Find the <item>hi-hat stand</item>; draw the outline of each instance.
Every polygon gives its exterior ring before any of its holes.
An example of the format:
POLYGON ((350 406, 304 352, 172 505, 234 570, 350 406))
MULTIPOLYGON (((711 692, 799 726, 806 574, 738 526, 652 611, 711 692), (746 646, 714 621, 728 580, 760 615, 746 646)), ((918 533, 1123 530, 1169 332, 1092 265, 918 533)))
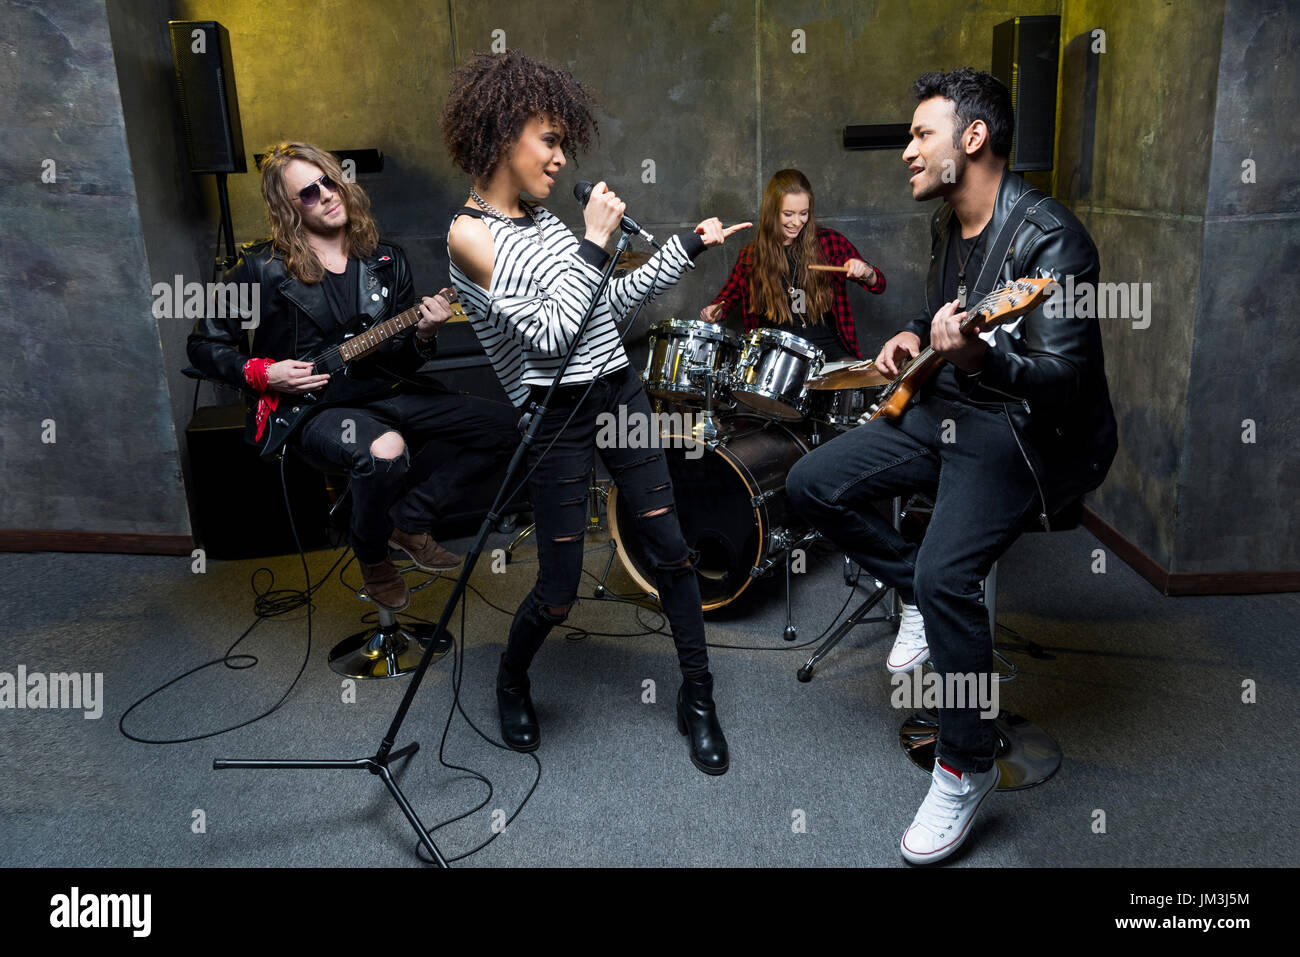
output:
MULTIPOLYGON (((862 604, 849 615, 816 650, 802 667, 797 670, 796 677, 801 682, 810 682, 816 665, 858 624, 888 622, 893 625, 898 625, 900 611, 897 594, 879 581, 874 580, 875 588, 862 604), (892 598, 886 614, 867 618, 869 612, 887 596, 892 598)), ((892 503, 894 527, 898 529, 902 520, 902 501, 896 496, 892 503)), ((846 583, 851 584, 846 557, 845 577, 846 583)))
MULTIPOLYGON (((417 833, 421 843, 439 867, 449 866, 394 778, 390 766, 393 761, 415 754, 420 746, 416 741, 395 751, 392 748, 437 647, 436 641, 426 647, 387 732, 373 755, 358 758, 309 760, 281 759, 214 759, 213 769, 328 769, 365 770, 380 777, 391 795, 417 833)), ((445 605, 433 633, 443 633, 464 593, 490 532, 495 528, 517 475, 536 439, 537 433, 562 378, 578 348, 597 303, 601 301, 618 260, 629 244, 630 236, 625 225, 617 247, 604 270, 599 284, 574 334, 571 345, 540 406, 533 402, 524 418, 526 428, 523 438, 510 463, 503 482, 463 563, 462 571, 445 605)))

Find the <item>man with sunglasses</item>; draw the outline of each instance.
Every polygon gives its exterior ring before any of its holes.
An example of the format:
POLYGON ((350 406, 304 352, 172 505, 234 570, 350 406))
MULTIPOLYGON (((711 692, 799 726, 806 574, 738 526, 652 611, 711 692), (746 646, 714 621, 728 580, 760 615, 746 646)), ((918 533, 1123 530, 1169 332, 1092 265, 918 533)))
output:
POLYGON ((517 414, 509 405, 453 392, 417 372, 436 352, 436 335, 452 313, 444 296, 420 298, 417 323, 332 375, 317 373, 310 359, 416 304, 410 267, 400 247, 381 241, 363 189, 346 181, 336 157, 307 143, 277 144, 262 160, 260 182, 273 233, 269 241, 247 244, 224 282, 251 285, 260 307, 250 349, 238 316, 201 318, 188 341, 188 357, 207 376, 258 394, 249 425, 253 442, 266 443, 271 414, 287 420, 298 396, 297 408, 311 406, 289 433, 288 444, 316 466, 350 473, 353 500, 350 539, 369 594, 381 606, 399 612, 409 604, 409 590, 389 558, 390 546, 401 549, 423 570, 454 568, 461 560, 432 539, 430 529, 455 495, 476 487, 518 445, 517 414))

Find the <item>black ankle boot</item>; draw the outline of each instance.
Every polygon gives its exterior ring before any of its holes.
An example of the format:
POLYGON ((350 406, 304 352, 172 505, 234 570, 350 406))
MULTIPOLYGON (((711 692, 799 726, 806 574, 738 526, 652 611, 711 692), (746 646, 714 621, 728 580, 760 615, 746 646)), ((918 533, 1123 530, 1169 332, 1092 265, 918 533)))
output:
POLYGON ((536 750, 540 743, 540 732, 530 695, 530 683, 526 674, 520 679, 512 678, 507 670, 503 657, 497 674, 497 698, 502 738, 507 747, 520 752, 530 752, 536 750))
POLYGON ((712 696, 713 680, 711 675, 707 674, 702 678, 685 678, 677 699, 677 716, 679 732, 690 737, 690 757, 695 766, 706 774, 721 775, 729 769, 729 758, 727 742, 717 719, 715 706, 712 696))

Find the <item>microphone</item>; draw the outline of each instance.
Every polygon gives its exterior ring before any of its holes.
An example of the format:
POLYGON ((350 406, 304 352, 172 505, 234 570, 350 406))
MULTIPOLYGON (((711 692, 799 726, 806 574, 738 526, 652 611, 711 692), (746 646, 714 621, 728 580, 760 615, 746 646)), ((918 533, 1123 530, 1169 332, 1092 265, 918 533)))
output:
MULTIPOLYGON (((624 216, 620 225, 622 231, 629 234, 638 234, 649 243, 657 248, 661 248, 652 235, 642 228, 635 220, 628 216, 624 216)), ((583 208, 585 208, 595 185, 587 181, 582 181, 575 184, 574 191, 575 198, 579 201, 583 208)))

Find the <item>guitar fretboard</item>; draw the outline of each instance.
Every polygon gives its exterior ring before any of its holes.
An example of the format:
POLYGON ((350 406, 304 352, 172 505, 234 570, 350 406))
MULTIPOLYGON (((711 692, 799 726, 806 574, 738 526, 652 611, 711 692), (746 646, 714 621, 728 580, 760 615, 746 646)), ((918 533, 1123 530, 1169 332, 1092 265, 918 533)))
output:
MULTIPOLYGON (((1043 294, 1046 282, 1022 279, 1009 283, 985 296, 976 304, 967 308, 968 318, 961 323, 960 330, 965 334, 970 334, 976 325, 983 322, 990 328, 1027 311, 1024 307, 1036 305, 1043 294)), ((913 372, 920 370, 938 357, 934 347, 928 345, 905 366, 900 375, 900 379, 913 372)))
POLYGON ((391 337, 416 324, 419 320, 418 306, 413 306, 396 316, 370 329, 347 340, 338 346, 338 351, 343 360, 350 362, 369 353, 391 337))

